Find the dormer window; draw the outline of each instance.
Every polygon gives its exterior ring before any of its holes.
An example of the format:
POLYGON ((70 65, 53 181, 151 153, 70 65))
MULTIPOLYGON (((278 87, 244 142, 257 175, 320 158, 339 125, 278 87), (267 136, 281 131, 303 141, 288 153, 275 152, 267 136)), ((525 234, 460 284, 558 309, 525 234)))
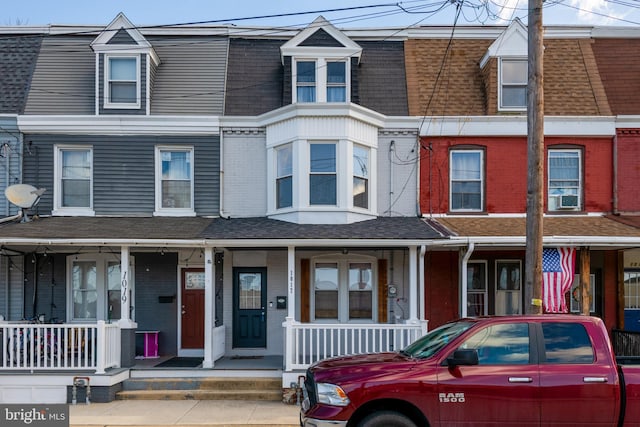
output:
POLYGON ((346 79, 346 62, 327 62, 327 102, 345 102, 347 98, 346 96, 347 92, 346 79))
POLYGON ((318 102, 346 102, 349 98, 348 83, 347 62, 343 61, 334 61, 323 58, 319 58, 316 60, 297 60, 295 63, 295 74, 294 78, 296 99, 295 102, 303 103, 318 102))
POLYGON ((524 110, 527 106, 527 97, 528 63, 526 59, 511 59, 501 58, 500 63, 500 110, 524 110))
POLYGON ((296 94, 298 102, 316 102, 316 65, 315 61, 298 61, 296 64, 296 94))
POLYGON ((125 57, 119 56, 111 56, 107 55, 105 59, 105 64, 106 68, 105 73, 106 78, 105 87, 105 107, 110 108, 139 108, 139 90, 140 86, 139 81, 139 68, 137 56, 129 56, 125 57))

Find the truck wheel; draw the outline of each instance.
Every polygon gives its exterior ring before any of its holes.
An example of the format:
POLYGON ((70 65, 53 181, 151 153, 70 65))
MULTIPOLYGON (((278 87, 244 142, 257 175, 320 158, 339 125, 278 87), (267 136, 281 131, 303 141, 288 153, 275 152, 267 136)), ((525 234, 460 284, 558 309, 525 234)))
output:
POLYGON ((400 413, 392 411, 378 411, 366 416, 358 425, 358 427, 416 427, 415 423, 408 417, 400 413))

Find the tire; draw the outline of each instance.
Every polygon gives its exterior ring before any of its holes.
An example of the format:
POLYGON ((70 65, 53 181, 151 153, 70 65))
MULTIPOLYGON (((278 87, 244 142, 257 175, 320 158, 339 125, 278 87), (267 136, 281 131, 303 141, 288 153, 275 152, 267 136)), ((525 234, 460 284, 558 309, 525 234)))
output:
POLYGON ((408 417, 398 412, 384 410, 386 411, 377 411, 366 416, 358 425, 358 427, 417 427, 415 423, 408 417))

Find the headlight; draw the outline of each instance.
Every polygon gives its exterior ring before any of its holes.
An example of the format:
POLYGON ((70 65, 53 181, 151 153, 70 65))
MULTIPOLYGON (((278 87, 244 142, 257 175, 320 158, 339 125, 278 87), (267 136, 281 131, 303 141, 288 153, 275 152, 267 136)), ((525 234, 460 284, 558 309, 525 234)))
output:
POLYGON ((342 388, 336 385, 327 383, 317 383, 316 387, 317 387, 318 402, 330 405, 337 406, 346 406, 351 402, 342 388))

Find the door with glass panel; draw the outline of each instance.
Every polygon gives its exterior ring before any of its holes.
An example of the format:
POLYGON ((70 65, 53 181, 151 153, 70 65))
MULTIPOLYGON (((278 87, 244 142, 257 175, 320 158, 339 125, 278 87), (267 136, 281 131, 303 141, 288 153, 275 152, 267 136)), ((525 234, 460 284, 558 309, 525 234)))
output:
POLYGON ((248 268, 244 267, 238 267, 233 269, 233 348, 266 348, 266 314, 267 292, 267 269, 263 267, 248 268))

